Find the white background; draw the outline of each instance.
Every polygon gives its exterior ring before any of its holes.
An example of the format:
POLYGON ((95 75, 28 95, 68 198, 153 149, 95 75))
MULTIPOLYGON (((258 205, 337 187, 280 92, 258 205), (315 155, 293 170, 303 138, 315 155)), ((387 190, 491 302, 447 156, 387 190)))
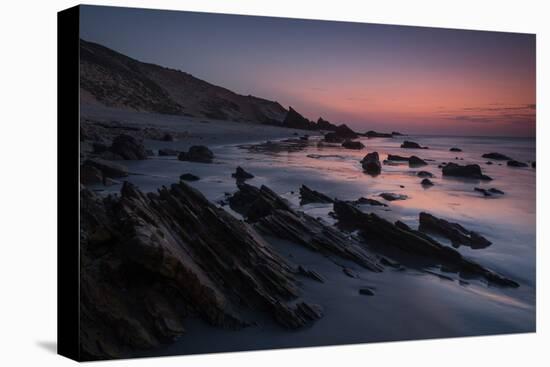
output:
MULTIPOLYGON (((0 366, 32 366, 69 365, 75 363, 55 354, 56 332, 56 145, 56 12, 78 3, 60 0, 40 1, 7 0, 2 3, 0 27, 0 94, 0 273, 0 366)), ((548 366, 550 362, 548 280, 550 264, 548 255, 549 155, 550 140, 548 122, 550 55, 549 10, 544 8, 547 1, 465 1, 377 0, 372 2, 339 0, 330 2, 295 0, 250 1, 240 0, 223 1, 205 0, 191 1, 135 0, 131 1, 90 1, 89 4, 117 5, 322 19, 537 33, 537 180, 537 301, 537 333, 511 336, 483 337, 301 349, 267 352, 254 352, 105 362, 100 365, 173 366, 320 366, 382 365, 423 366, 548 366)), ((61 121, 60 126, 74 124, 78 121, 61 121)))

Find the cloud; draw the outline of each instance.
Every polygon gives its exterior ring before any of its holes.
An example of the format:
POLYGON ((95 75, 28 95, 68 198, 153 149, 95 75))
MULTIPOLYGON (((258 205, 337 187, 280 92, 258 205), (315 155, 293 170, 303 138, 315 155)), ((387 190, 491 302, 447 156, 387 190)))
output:
POLYGON ((491 106, 467 107, 457 110, 439 110, 440 117, 450 120, 465 122, 485 124, 486 123, 513 124, 534 124, 536 120, 536 105, 534 104, 508 105, 500 104, 496 107, 497 104, 491 104, 491 106))

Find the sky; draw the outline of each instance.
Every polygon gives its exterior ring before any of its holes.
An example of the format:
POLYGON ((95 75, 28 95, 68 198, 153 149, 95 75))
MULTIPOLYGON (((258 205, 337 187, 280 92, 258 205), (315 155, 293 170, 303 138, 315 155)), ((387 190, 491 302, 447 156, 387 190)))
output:
POLYGON ((320 116, 334 123, 345 123, 359 131, 373 130, 431 134, 513 136, 535 136, 536 104, 536 35, 526 34, 325 21, 108 7, 81 6, 80 37, 88 41, 96 42, 136 59, 184 71, 206 81, 245 95, 254 95, 279 102, 286 108, 291 106, 309 119, 316 120, 320 116))

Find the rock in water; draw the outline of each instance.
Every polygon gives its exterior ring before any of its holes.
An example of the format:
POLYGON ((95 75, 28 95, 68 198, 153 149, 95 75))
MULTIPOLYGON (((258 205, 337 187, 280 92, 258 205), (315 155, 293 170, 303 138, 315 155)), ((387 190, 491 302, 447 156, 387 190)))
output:
POLYGON ((190 173, 186 173, 181 175, 180 176, 180 180, 187 181, 196 181, 200 180, 200 177, 197 176, 190 173))
POLYGON ((491 188, 487 191, 493 194, 505 195, 504 194, 504 192, 498 189, 494 188, 491 188))
POLYGON ((440 264, 451 265, 466 275, 470 274, 482 277, 492 283, 497 285, 517 288, 519 284, 496 273, 464 257, 457 251, 450 247, 444 246, 422 232, 413 230, 405 224, 399 221, 394 224, 372 213, 364 213, 348 203, 341 201, 334 201, 334 213, 342 225, 359 230, 362 236, 369 241, 376 240, 383 244, 410 254, 416 255, 440 264))
POLYGON ((300 188, 300 205, 303 205, 311 203, 333 203, 334 201, 333 199, 317 191, 313 190, 303 184, 300 188))
POLYGON ((387 205, 377 200, 369 198, 362 197, 350 203, 357 205, 365 205, 380 206, 387 207, 387 205))
POLYGON ((462 149, 455 147, 453 147, 449 149, 449 151, 454 152, 462 152, 462 149))
POLYGON ((419 215, 419 221, 420 223, 419 230, 425 232, 432 232, 437 233, 451 240, 454 246, 465 245, 470 247, 473 249, 478 249, 485 248, 491 245, 491 242, 476 232, 468 230, 459 224, 446 221, 446 220, 438 218, 428 213, 422 212, 419 215))
POLYGON ((129 135, 122 134, 115 137, 110 148, 110 151, 126 160, 142 160, 147 158, 147 153, 144 146, 142 142, 137 140, 133 137, 129 135))
POLYGON ((427 163, 422 159, 416 156, 412 156, 409 158, 409 162, 408 162, 410 167, 417 167, 427 165, 427 163))
POLYGON ((401 148, 412 149, 428 149, 428 147, 423 147, 418 144, 418 143, 411 141, 405 141, 401 144, 401 148))
POLYGON ((432 181, 427 178, 425 178, 421 181, 421 185, 427 187, 433 186, 434 185, 432 181))
POLYGON ((367 173, 371 175, 377 175, 381 173, 381 165, 379 160, 379 156, 377 152, 371 152, 366 155, 361 161, 361 163, 363 170, 367 173))
POLYGON ((238 166, 236 169, 236 172, 232 174, 232 177, 236 178, 239 181, 244 181, 248 179, 254 178, 254 175, 251 174, 245 171, 242 167, 238 166))
POLYGON ((419 171, 417 174, 418 177, 425 178, 433 178, 434 176, 433 174, 427 171, 419 171))
POLYGON ((483 158, 491 159, 496 160, 512 160, 512 158, 500 153, 493 152, 491 153, 487 153, 482 155, 483 158))
POLYGON ((510 160, 507 162, 507 166, 514 167, 527 167, 529 166, 525 163, 514 160, 510 160))
POLYGON ((231 208, 242 215, 262 233, 289 241, 326 255, 338 256, 352 261, 372 271, 378 272, 384 269, 362 249, 357 241, 331 226, 324 224, 320 221, 302 212, 293 211, 288 202, 279 196, 266 186, 259 188, 243 183, 238 186, 240 190, 228 199, 231 208))
POLYGON ((410 158, 411 157, 405 157, 397 155, 393 155, 389 154, 387 158, 388 160, 395 161, 404 161, 408 162, 410 158))
POLYGON ((366 147, 360 141, 357 141, 347 140, 342 143, 342 147, 343 147, 347 149, 360 150, 366 147))
POLYGON ((391 193, 382 193, 378 195, 388 201, 405 200, 409 197, 406 195, 391 193))
POLYGON ((368 288, 364 287, 366 288, 362 288, 359 290, 359 294, 369 296, 374 296, 374 293, 372 289, 368 288))
POLYGON ((492 180, 492 178, 483 174, 479 165, 475 164, 467 165, 463 166, 453 163, 449 163, 442 167, 442 172, 444 176, 456 177, 471 178, 482 180, 492 180))
POLYGON ((211 163, 214 157, 213 153, 208 147, 201 145, 197 146, 191 146, 188 152, 182 152, 178 154, 178 159, 182 161, 188 161, 204 163, 211 163))
POLYGON ((81 328, 80 345, 86 360, 128 356, 132 351, 147 349, 172 340, 183 332, 186 315, 197 315, 212 325, 227 328, 240 328, 248 324, 239 312, 244 308, 254 309, 272 316, 281 325, 288 328, 302 327, 322 316, 319 306, 301 302, 293 304, 300 293, 293 274, 295 272, 254 229, 211 203, 196 190, 181 182, 145 195, 129 182, 123 185, 120 196, 101 199, 85 188, 81 190, 80 301, 81 328))
POLYGON ((392 138, 394 134, 390 133, 383 133, 370 130, 371 131, 367 131, 364 135, 368 137, 369 138, 392 138))

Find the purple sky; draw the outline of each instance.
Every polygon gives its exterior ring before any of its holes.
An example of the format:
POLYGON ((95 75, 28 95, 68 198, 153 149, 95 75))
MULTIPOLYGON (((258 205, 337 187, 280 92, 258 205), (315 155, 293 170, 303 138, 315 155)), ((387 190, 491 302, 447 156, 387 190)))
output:
POLYGON ((348 124, 358 130, 404 131, 410 133, 529 136, 535 136, 535 35, 320 21, 107 7, 81 6, 81 38, 99 43, 136 59, 182 70, 211 83, 225 87, 242 94, 250 94, 277 101, 287 108, 289 104, 311 120, 321 116, 334 122, 348 124))

